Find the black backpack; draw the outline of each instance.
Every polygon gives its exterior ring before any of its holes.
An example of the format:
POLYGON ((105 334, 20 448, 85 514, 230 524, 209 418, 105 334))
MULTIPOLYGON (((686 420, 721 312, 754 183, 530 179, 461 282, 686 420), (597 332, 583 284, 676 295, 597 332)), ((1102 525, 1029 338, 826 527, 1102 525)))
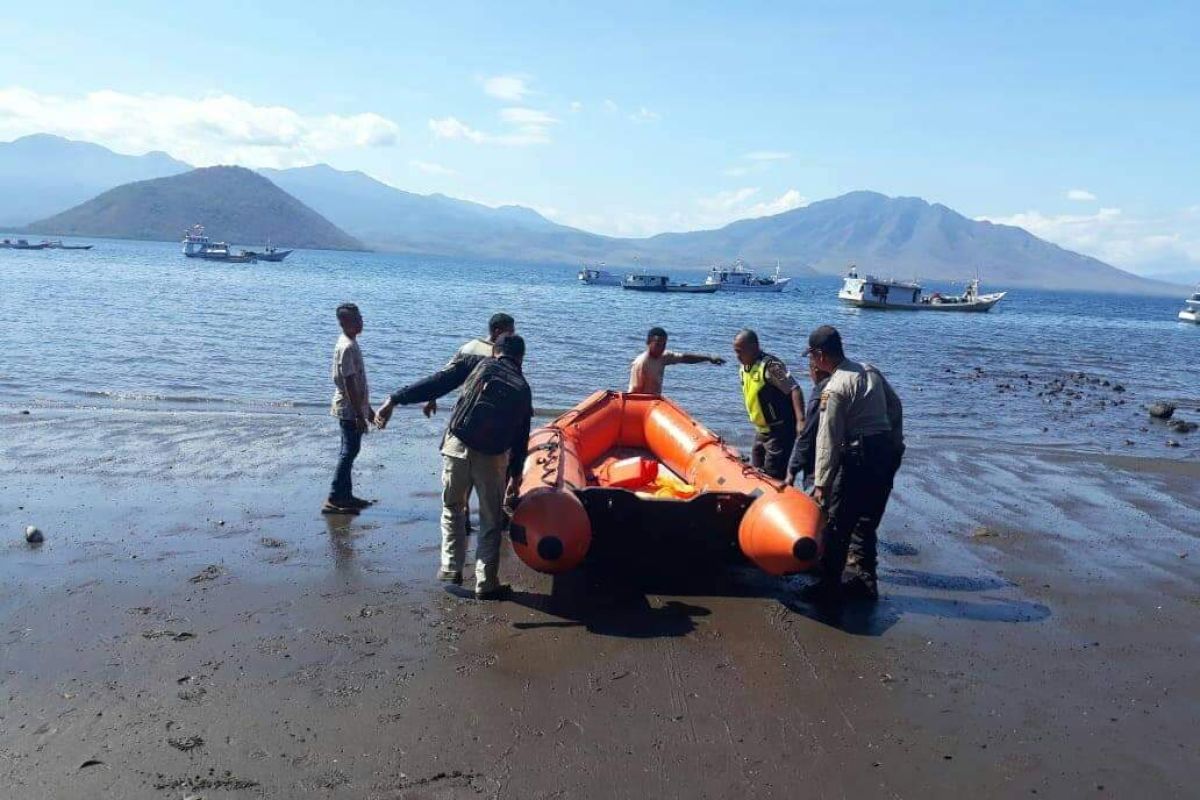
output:
POLYGON ((503 359, 487 358, 475 368, 465 382, 462 396, 452 413, 449 425, 450 432, 470 448, 492 456, 509 451, 519 428, 529 413, 528 386, 516 365, 503 359))

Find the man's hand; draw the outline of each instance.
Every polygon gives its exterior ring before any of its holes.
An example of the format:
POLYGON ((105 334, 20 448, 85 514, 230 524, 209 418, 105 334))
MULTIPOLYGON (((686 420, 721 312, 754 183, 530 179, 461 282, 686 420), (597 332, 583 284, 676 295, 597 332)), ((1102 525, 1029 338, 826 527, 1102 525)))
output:
POLYGON ((422 411, 423 415, 428 418, 437 413, 438 409, 437 400, 430 400, 423 406, 422 411))
POLYGON ((714 365, 720 366, 725 364, 726 362, 724 358, 717 356, 710 356, 709 361, 714 365))
POLYGON ((514 478, 509 480, 506 488, 503 506, 504 511, 511 517, 515 512, 516 507, 519 495, 519 478, 514 478))
POLYGON ((824 487, 814 487, 812 497, 820 505, 824 505, 826 495, 824 487))
POLYGON ((786 485, 790 486, 794 486, 797 475, 789 470, 786 475, 785 480, 786 485))
POLYGON ((390 420, 395 407, 390 398, 375 412, 375 423, 380 430, 384 430, 390 420))
POLYGON ((369 426, 367 419, 363 414, 358 414, 355 419, 356 428, 359 433, 367 433, 369 426))
POLYGON ((797 421, 796 430, 797 435, 799 436, 803 434, 806 421, 803 417, 799 417, 797 421))

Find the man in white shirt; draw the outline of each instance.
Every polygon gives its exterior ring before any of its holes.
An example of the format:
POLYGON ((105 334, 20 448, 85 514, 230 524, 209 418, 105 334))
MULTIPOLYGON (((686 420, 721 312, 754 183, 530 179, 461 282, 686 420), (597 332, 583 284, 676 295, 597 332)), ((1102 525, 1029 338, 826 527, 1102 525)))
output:
POLYGON ((322 507, 322 514, 355 514, 372 503, 354 496, 352 492, 351 469, 360 450, 362 437, 376 417, 370 403, 364 362, 357 340, 364 327, 362 316, 356 304, 346 303, 337 307, 336 316, 342 331, 335 346, 331 374, 335 389, 331 405, 331 415, 338 418, 341 432, 341 449, 329 496, 322 507))
POLYGON ((716 365, 725 364, 725 359, 715 356, 673 352, 666 350, 668 335, 662 327, 652 327, 647 335, 645 350, 634 359, 631 365, 628 392, 658 395, 662 394, 665 367, 674 364, 687 364, 710 363, 716 365))

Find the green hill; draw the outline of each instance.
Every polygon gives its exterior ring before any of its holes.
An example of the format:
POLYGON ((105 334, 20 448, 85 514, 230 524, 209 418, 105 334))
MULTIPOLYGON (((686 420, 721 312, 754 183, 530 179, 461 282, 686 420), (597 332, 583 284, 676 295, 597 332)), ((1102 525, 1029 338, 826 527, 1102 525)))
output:
POLYGON ((259 174, 240 167, 220 166, 193 170, 184 174, 121 185, 70 209, 27 226, 27 232, 46 235, 89 236, 167 241, 180 239, 185 230, 200 222, 212 238, 243 246, 257 246, 269 241, 282 248, 362 250, 364 245, 259 174))

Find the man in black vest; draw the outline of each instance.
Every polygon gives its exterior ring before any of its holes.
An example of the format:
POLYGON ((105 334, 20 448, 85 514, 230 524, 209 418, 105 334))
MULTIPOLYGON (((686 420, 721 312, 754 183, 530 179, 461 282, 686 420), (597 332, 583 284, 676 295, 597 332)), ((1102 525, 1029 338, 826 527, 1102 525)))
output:
POLYGON ((442 444, 443 466, 442 552, 439 579, 461 585, 466 551, 466 519, 468 498, 473 488, 479 503, 480 530, 476 547, 476 598, 488 600, 501 599, 509 594, 509 587, 500 584, 498 574, 501 539, 505 519, 503 508, 507 487, 519 484, 527 451, 532 415, 531 391, 521 371, 526 346, 520 335, 504 335, 495 342, 491 356, 461 355, 440 371, 392 394, 376 415, 381 428, 386 426, 395 406, 435 400, 462 386, 463 390, 452 412, 442 444))

